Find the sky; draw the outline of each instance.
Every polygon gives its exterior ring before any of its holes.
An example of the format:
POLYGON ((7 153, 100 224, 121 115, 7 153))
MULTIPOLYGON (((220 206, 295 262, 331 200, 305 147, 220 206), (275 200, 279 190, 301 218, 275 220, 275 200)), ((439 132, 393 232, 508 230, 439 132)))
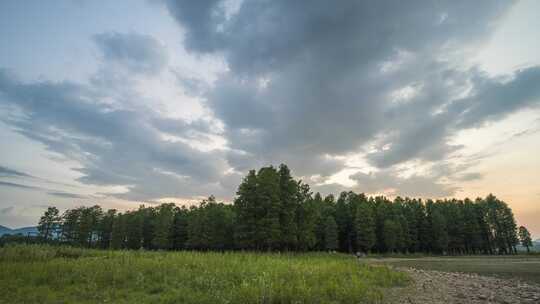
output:
POLYGON ((100 204, 103 208, 132 209, 141 204, 168 202, 191 204, 212 194, 222 201, 233 201, 236 188, 248 170, 286 162, 296 176, 324 194, 353 191, 376 195, 434 198, 477 198, 492 193, 512 206, 519 225, 527 226, 535 238, 540 238, 540 45, 540 2, 533 0, 511 1, 347 1, 229 0, 179 1, 157 0, 93 1, 85 0, 29 1, 0 1, 0 225, 15 227, 34 225, 47 206, 54 205, 63 210, 83 205, 100 204))

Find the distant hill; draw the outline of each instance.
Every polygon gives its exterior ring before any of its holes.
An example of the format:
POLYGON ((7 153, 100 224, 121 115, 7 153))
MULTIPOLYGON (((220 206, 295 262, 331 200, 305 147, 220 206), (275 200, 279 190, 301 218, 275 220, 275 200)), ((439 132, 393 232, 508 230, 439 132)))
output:
POLYGON ((4 226, 0 225, 0 236, 4 234, 8 234, 11 233, 12 229, 9 228, 4 226))
POLYGON ((37 227, 24 227, 16 229, 13 229, 0 225, 0 236, 7 234, 15 235, 17 234, 28 235, 28 234, 32 235, 36 235, 39 233, 37 229, 37 227))
MULTIPOLYGON (((536 252, 540 252, 540 239, 537 239, 532 241, 533 245, 534 246, 530 247, 530 250, 536 252)), ((527 249, 523 246, 520 245, 516 246, 517 250, 521 252, 525 252, 526 250, 527 249)))
POLYGON ((15 234, 21 234, 26 235, 30 234, 31 235, 35 235, 39 234, 37 227, 33 226, 29 227, 24 227, 16 229, 13 230, 15 234))

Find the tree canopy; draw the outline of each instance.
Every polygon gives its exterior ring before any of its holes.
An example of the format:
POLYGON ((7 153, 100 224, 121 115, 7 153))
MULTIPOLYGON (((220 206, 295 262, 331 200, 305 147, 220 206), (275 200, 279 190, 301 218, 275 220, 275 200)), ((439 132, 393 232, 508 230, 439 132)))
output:
POLYGON ((98 205, 87 207, 83 206, 67 210, 61 216, 55 207, 50 207, 40 219, 39 230, 44 239, 54 238, 62 242, 84 247, 120 249, 179 250, 187 249, 202 250, 316 251, 337 250, 343 252, 385 252, 452 254, 510 254, 516 252, 516 245, 531 246, 530 235, 524 226, 517 229, 513 213, 506 203, 490 194, 485 198, 458 200, 454 199, 430 200, 397 197, 391 200, 383 196, 370 197, 352 192, 342 192, 337 199, 332 195, 323 197, 318 193, 313 194, 308 185, 294 178, 286 164, 276 168, 271 166, 249 171, 239 186, 233 204, 218 202, 212 195, 197 206, 185 207, 170 203, 153 206, 140 205, 140 209, 122 212, 113 209, 105 211, 98 205))

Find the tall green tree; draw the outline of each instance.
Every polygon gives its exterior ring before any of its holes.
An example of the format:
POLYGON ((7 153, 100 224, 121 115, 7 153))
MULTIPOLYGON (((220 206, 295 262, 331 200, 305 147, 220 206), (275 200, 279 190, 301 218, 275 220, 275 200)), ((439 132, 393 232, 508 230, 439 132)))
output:
POLYGON ((135 210, 137 211, 126 212, 123 217, 124 217, 124 223, 125 243, 125 247, 128 249, 138 250, 142 247, 143 223, 143 214, 139 210, 135 210))
POLYGON ((451 220, 446 220, 446 223, 448 235, 448 249, 450 253, 455 254, 460 254, 464 253, 465 247, 465 230, 463 208, 463 202, 455 199, 450 200, 446 200, 442 202, 442 209, 443 215, 445 219, 453 219, 451 220))
POLYGON ((483 204, 486 212, 486 220, 493 240, 492 244, 498 252, 503 254, 516 252, 515 247, 518 244, 519 240, 517 236, 517 226, 512 212, 505 202, 501 201, 491 194, 489 194, 484 200, 483 204))
POLYGON ((170 249, 172 245, 171 238, 170 239, 172 225, 174 220, 174 211, 175 205, 172 203, 168 203, 166 204, 162 204, 157 207, 156 212, 154 219, 154 235, 152 240, 152 244, 154 248, 159 249, 170 249))
POLYGON ((111 236, 110 248, 115 249, 121 249, 125 248, 126 244, 126 217, 123 213, 118 213, 115 217, 113 221, 112 231, 111 236))
POLYGON ((371 205, 374 206, 375 216, 375 231, 377 242, 376 240, 375 249, 379 252, 387 252, 387 247, 385 243, 385 220, 393 220, 392 203, 388 199, 383 196, 377 196, 369 200, 371 205))
POLYGON ((46 240, 49 240, 56 236, 57 232, 60 227, 60 221, 61 219, 59 215, 59 210, 55 207, 52 206, 47 208, 47 209, 41 217, 39 221, 38 228, 39 233, 42 238, 46 240))
POLYGON ((335 207, 334 195, 328 195, 323 199, 319 192, 314 195, 313 202, 315 211, 314 212, 314 221, 315 225, 314 228, 315 240, 316 238, 315 249, 318 250, 327 250, 325 243, 325 236, 326 222, 328 217, 330 216, 334 219, 335 207))
POLYGON ((234 240, 233 236, 235 219, 234 210, 231 206, 216 202, 214 197, 210 196, 207 200, 203 200, 198 207, 192 207, 188 223, 188 246, 193 249, 212 250, 222 250, 233 249, 234 244, 234 240))
POLYGON ((156 249, 154 246, 154 241, 153 241, 155 234, 156 219, 157 213, 156 208, 151 207, 147 207, 142 204, 137 211, 141 215, 142 219, 142 245, 144 249, 156 249))
POLYGON ((432 208, 430 215, 431 232, 432 246, 432 250, 437 253, 446 253, 448 246, 448 234, 446 226, 446 220, 440 211, 436 208, 432 208))
POLYGON ((79 238, 78 233, 79 233, 78 226, 81 214, 81 208, 77 208, 73 209, 68 209, 62 214, 61 225, 62 236, 63 241, 71 244, 75 244, 79 238))
POLYGON ((429 223, 427 217, 426 207, 421 200, 417 200, 414 210, 415 218, 417 226, 418 236, 418 250, 424 252, 428 252, 430 248, 430 243, 431 239, 429 231, 429 223))
POLYGON ((478 221, 476 210, 476 207, 472 201, 468 199, 465 199, 463 205, 463 232, 465 251, 469 254, 475 254, 482 250, 482 242, 480 224, 478 221))
POLYGON ((322 197, 318 191, 313 197, 314 213, 314 222, 315 248, 318 250, 324 250, 324 225, 325 215, 323 215, 325 211, 324 204, 322 197))
POLYGON ((100 221, 103 214, 102 208, 98 204, 90 207, 80 207, 80 214, 79 219, 77 225, 77 242, 80 246, 91 247, 95 244, 98 239, 98 231, 97 226, 100 221))
POLYGON ((534 246, 533 245, 531 236, 529 232, 526 227, 522 226, 520 226, 519 229, 519 238, 522 246, 526 247, 527 253, 530 253, 530 247, 534 246))
POLYGON ((353 222, 353 214, 351 214, 351 209, 349 203, 349 192, 342 192, 337 200, 335 207, 335 218, 338 228, 339 250, 343 252, 352 252, 353 250, 352 230, 353 222))
POLYGON ((504 235, 509 253, 517 253, 516 245, 519 245, 518 228, 512 211, 505 202, 501 202, 502 222, 501 226, 504 231, 504 235))
POLYGON ((235 242, 239 248, 248 249, 258 249, 255 238, 258 227, 258 223, 262 215, 258 210, 258 178, 255 170, 250 170, 247 176, 243 179, 242 183, 238 186, 237 196, 234 202, 234 206, 236 214, 235 237, 235 242))
POLYGON ((104 249, 109 248, 111 244, 112 235, 113 229, 113 225, 117 210, 113 209, 109 209, 104 214, 98 226, 98 238, 99 248, 104 249))
POLYGON ((394 221, 390 219, 388 219, 384 221, 383 236, 384 234, 384 244, 388 252, 394 252, 396 249, 398 244, 398 240, 400 232, 400 225, 394 221))
POLYGON ((281 204, 279 194, 279 175, 275 168, 271 166, 261 168, 257 175, 257 204, 256 208, 258 217, 255 233, 255 243, 257 244, 257 248, 263 250, 273 250, 279 248, 281 239, 281 232, 279 218, 281 204))
POLYGON ((173 223, 171 229, 171 235, 172 249, 177 250, 186 249, 186 244, 188 240, 188 226, 189 210, 182 206, 182 207, 175 207, 174 218, 173 223))
POLYGON ((420 238, 419 240, 420 226, 417 217, 418 202, 414 199, 405 198, 403 204, 402 211, 407 228, 408 236, 408 246, 405 251, 412 252, 416 252, 420 250, 420 238))
POLYGON ((279 221, 281 233, 281 242, 282 240, 281 248, 285 250, 294 250, 298 245, 298 230, 296 214, 300 206, 298 191, 299 191, 297 182, 291 176, 289 168, 282 163, 279 168, 279 198, 280 202, 279 215, 279 221))
POLYGON ((363 252, 369 253, 375 244, 376 239, 375 230, 375 224, 374 217, 372 209, 368 202, 363 202, 358 205, 356 213, 355 221, 356 231, 356 241, 358 249, 363 252))
POLYGON ((360 251, 393 252, 422 252, 442 254, 484 253, 514 254, 518 242, 530 244, 530 234, 523 228, 518 231, 514 215, 508 205, 491 194, 484 198, 478 198, 474 201, 450 199, 432 201, 397 197, 392 201, 382 196, 370 197, 350 191, 341 193, 336 202, 331 194, 323 200, 319 193, 312 195, 309 185, 295 180, 287 166, 281 165, 278 171, 272 166, 250 171, 240 185, 233 205, 218 203, 213 196, 188 209, 177 207, 173 204, 165 204, 155 207, 139 206, 140 209, 119 213, 111 209, 104 213, 100 206, 80 207, 67 210, 60 217, 56 208, 48 208, 40 219, 39 231, 46 240, 55 235, 62 241, 76 246, 122 249, 172 249, 223 250, 234 249, 261 250, 338 250, 344 252, 360 251))
POLYGON ((325 221, 324 240, 324 249, 331 251, 338 249, 338 230, 336 222, 333 216, 329 215, 330 216, 327 216, 325 221))
POLYGON ((188 234, 187 247, 191 249, 202 250, 207 250, 211 248, 212 244, 212 227, 211 229, 208 216, 208 212, 206 212, 208 202, 204 199, 199 206, 192 206, 190 209, 190 214, 188 220, 188 234))
POLYGON ((308 250, 314 247, 316 243, 315 227, 316 223, 316 206, 313 200, 309 185, 299 182, 298 183, 298 196, 297 200, 299 203, 295 213, 297 232, 297 249, 304 251, 308 250))

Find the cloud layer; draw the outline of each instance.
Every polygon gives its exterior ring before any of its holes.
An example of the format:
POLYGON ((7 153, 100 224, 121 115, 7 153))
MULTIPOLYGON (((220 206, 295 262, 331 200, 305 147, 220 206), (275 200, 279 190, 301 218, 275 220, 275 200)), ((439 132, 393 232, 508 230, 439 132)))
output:
MULTIPOLYGON (((481 174, 469 171, 472 161, 451 162, 464 147, 450 141, 460 131, 481 127, 521 110, 538 107, 540 99, 540 67, 530 67, 502 77, 489 76, 468 60, 489 37, 514 1, 402 1, 341 1, 337 3, 325 0, 304 2, 283 0, 261 1, 163 1, 164 5, 183 31, 184 46, 192 57, 213 57, 225 63, 226 69, 215 74, 215 81, 202 80, 176 67, 168 46, 150 35, 110 32, 96 34, 91 38, 99 52, 100 66, 87 82, 22 81, 10 71, 0 68, 0 119, 18 133, 43 144, 50 150, 78 163, 79 181, 84 184, 123 187, 125 192, 108 195, 130 200, 151 200, 167 197, 185 198, 213 194, 230 199, 241 176, 246 170, 269 164, 287 163, 298 176, 317 181, 316 190, 347 188, 334 183, 331 177, 345 169, 356 169, 350 177, 358 191, 432 197, 453 195, 457 189, 454 182, 480 179, 481 174), (173 115, 160 105, 165 102, 182 114, 189 111, 175 96, 169 100, 156 100, 144 94, 140 84, 159 83, 166 77, 178 78, 170 90, 182 89, 199 103, 201 115, 188 119, 173 115), (364 169, 350 164, 351 156, 359 156, 365 163, 364 169), (404 167, 414 170, 412 174, 403 174, 404 167)), ((74 198, 83 196, 61 191, 47 191, 52 196, 74 198)), ((0 176, 22 176, 20 172, 0 167, 0 176)), ((17 187, 11 182, 2 182, 4 186, 17 187)))
MULTIPOLYGON (((155 73, 155 64, 166 60, 155 58, 158 54, 165 56, 165 50, 154 50, 160 44, 146 36, 114 33, 95 37, 103 54, 104 65, 89 84, 44 81, 35 83, 23 83, 8 71, 0 69, 0 86, 1 98, 11 109, 1 119, 21 134, 46 145, 48 149, 80 163, 81 168, 73 168, 81 173, 80 182, 95 185, 125 185, 130 191, 117 196, 133 200, 143 200, 164 197, 181 197, 203 195, 214 192, 221 194, 226 192, 219 183, 227 168, 220 151, 201 151, 188 144, 184 139, 195 139, 205 136, 211 127, 203 120, 190 122, 165 116, 148 106, 141 105, 141 99, 137 103, 131 99, 136 97, 134 91, 122 91, 125 79, 103 82, 103 75, 112 75, 126 68, 130 69, 133 77, 145 77, 149 73, 155 73)), ((63 193, 51 191, 52 195, 66 197, 63 193)))
POLYGON ((226 137, 231 148, 227 158, 230 165, 240 170, 268 163, 285 162, 291 165, 297 174, 329 176, 346 168, 346 162, 336 157, 362 152, 370 166, 388 171, 368 178, 358 174, 351 178, 359 182, 359 191, 370 191, 395 185, 416 185, 416 191, 404 191, 409 193, 439 196, 452 195, 455 187, 446 188, 437 183, 426 184, 423 177, 401 179, 386 169, 411 161, 437 162, 463 148, 449 143, 451 137, 461 130, 480 126, 525 108, 538 106, 540 87, 540 68, 534 67, 519 71, 509 79, 491 78, 473 65, 462 64, 490 35, 513 3, 508 1, 439 1, 435 3, 382 1, 371 3, 359 1, 342 1, 338 4, 326 1, 295 2, 291 1, 244 1, 232 16, 227 16, 227 3, 219 1, 165 1, 171 13, 186 31, 185 44, 193 53, 222 55, 230 68, 206 95, 209 106, 226 127, 226 137), (379 185, 366 188, 366 183, 379 185))

